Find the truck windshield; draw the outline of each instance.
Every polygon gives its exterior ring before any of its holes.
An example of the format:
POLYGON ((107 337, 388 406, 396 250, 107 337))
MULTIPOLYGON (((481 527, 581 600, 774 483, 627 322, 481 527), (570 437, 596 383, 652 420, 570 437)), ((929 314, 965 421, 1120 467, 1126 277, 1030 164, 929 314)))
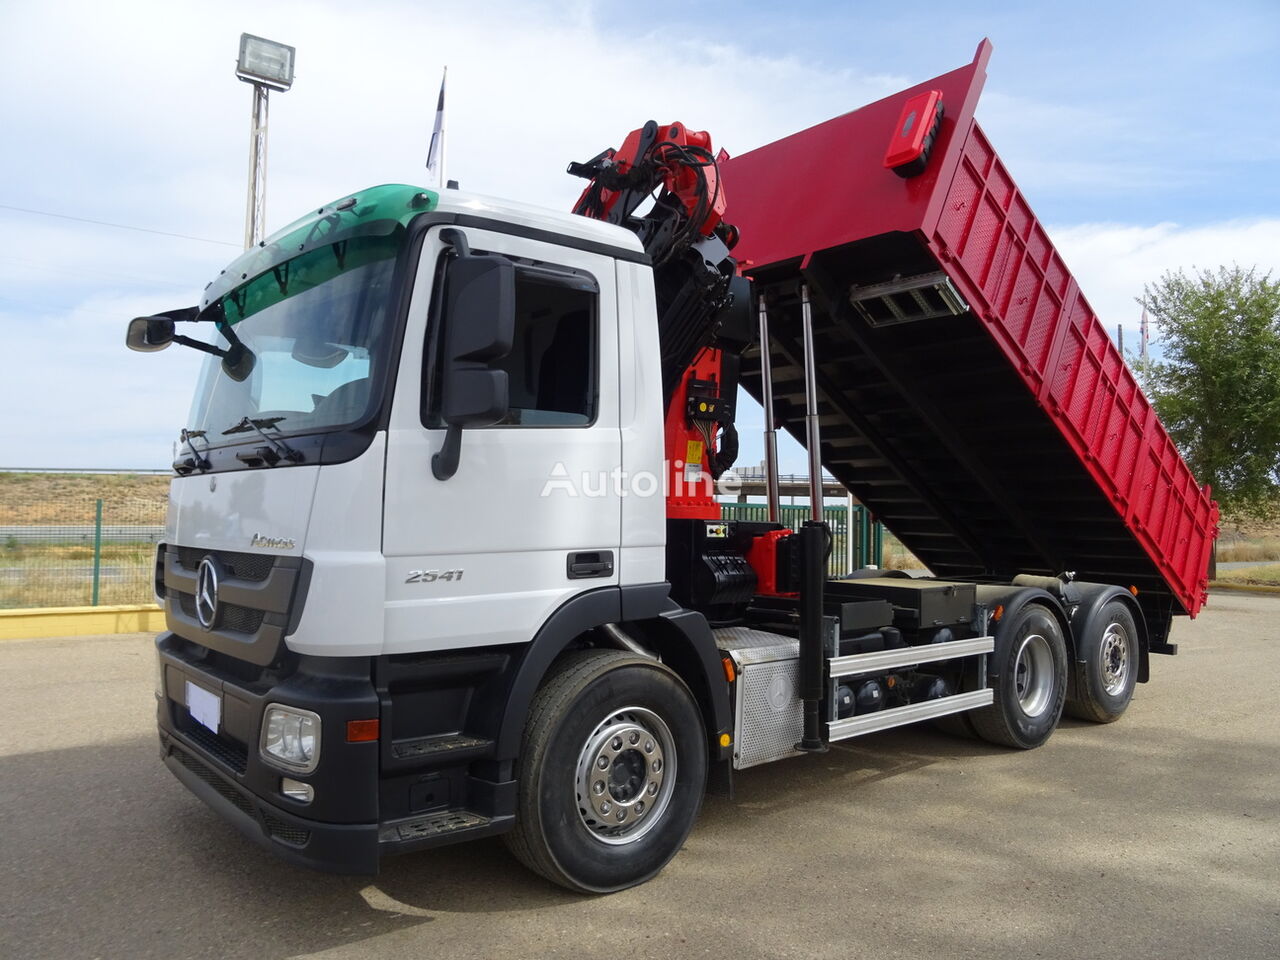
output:
MULTIPOLYGON (((212 445, 243 440, 241 436, 223 434, 246 417, 277 420, 272 431, 283 434, 315 433, 354 425, 368 418, 378 400, 381 363, 388 346, 394 268, 400 240, 397 236, 356 238, 310 251, 237 288, 215 306, 237 337, 257 358, 249 377, 240 382, 226 375, 218 357, 207 357, 198 383, 188 424, 203 431, 212 445)), ((220 327, 214 342, 225 348, 230 344, 220 327)))

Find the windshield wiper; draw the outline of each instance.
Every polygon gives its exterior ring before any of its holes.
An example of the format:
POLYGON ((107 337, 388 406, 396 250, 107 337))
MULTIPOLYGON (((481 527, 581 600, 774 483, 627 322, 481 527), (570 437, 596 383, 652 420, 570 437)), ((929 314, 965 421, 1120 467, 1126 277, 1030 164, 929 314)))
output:
POLYGON ((277 424, 285 419, 284 416, 255 419, 246 415, 237 423, 222 432, 223 436, 255 431, 267 442, 268 446, 258 448, 251 453, 237 453, 237 459, 250 463, 257 461, 274 467, 282 458, 294 463, 303 463, 304 455, 291 447, 282 438, 274 438, 266 433, 264 429, 273 428, 278 429, 277 424))
POLYGON ((195 470, 203 472, 211 468, 211 462, 199 452, 191 442, 193 438, 201 438, 205 440, 207 453, 209 443, 204 430, 194 430, 183 428, 180 434, 180 439, 191 453, 192 457, 175 460, 172 468, 181 475, 186 475, 195 470))

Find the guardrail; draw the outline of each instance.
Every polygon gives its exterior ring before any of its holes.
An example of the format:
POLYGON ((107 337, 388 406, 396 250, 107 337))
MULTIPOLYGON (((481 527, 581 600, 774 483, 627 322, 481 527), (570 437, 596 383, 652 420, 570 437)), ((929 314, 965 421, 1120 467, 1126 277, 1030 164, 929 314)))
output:
POLYGON ((8 467, 0 466, 0 473, 21 473, 98 475, 102 474, 125 475, 172 475, 172 468, 75 468, 53 467, 8 467))

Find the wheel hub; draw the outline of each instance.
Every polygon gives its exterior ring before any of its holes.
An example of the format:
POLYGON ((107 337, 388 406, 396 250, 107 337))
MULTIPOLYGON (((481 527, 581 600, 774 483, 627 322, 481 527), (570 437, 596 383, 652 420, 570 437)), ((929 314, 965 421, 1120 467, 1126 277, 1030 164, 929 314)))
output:
POLYGON ((630 707, 614 712, 604 719, 587 739, 579 756, 576 773, 576 788, 579 816, 591 834, 603 843, 618 844, 634 842, 655 826, 668 805, 674 780, 675 760, 674 740, 665 722, 656 714, 644 708, 630 707))
POLYGON ((1106 629, 1101 642, 1100 654, 1101 680, 1106 693, 1111 696, 1116 696, 1122 693, 1126 684, 1129 667, 1129 645, 1127 633, 1119 623, 1112 622, 1106 629))
POLYGON ((1040 634, 1031 634, 1022 640, 1016 656, 1014 670, 1014 688, 1022 710, 1028 717, 1038 717, 1048 710, 1051 704, 1054 681, 1053 658, 1049 642, 1040 634))

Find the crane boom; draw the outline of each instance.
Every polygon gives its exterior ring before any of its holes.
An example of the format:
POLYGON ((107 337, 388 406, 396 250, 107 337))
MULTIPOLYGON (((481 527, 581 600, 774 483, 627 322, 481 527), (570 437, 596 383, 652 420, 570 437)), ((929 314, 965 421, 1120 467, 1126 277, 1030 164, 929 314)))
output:
POLYGON ((738 447, 733 418, 739 356, 751 341, 750 288, 731 253, 738 232, 723 220, 726 200, 709 134, 677 122, 661 125, 652 120, 627 135, 619 149, 607 148, 585 163, 570 163, 568 173, 590 180, 573 209, 574 213, 626 227, 638 235, 653 264, 665 409, 668 474, 668 516, 674 518, 718 519, 713 480, 732 464, 738 447), (653 205, 638 213, 649 198, 653 205))

